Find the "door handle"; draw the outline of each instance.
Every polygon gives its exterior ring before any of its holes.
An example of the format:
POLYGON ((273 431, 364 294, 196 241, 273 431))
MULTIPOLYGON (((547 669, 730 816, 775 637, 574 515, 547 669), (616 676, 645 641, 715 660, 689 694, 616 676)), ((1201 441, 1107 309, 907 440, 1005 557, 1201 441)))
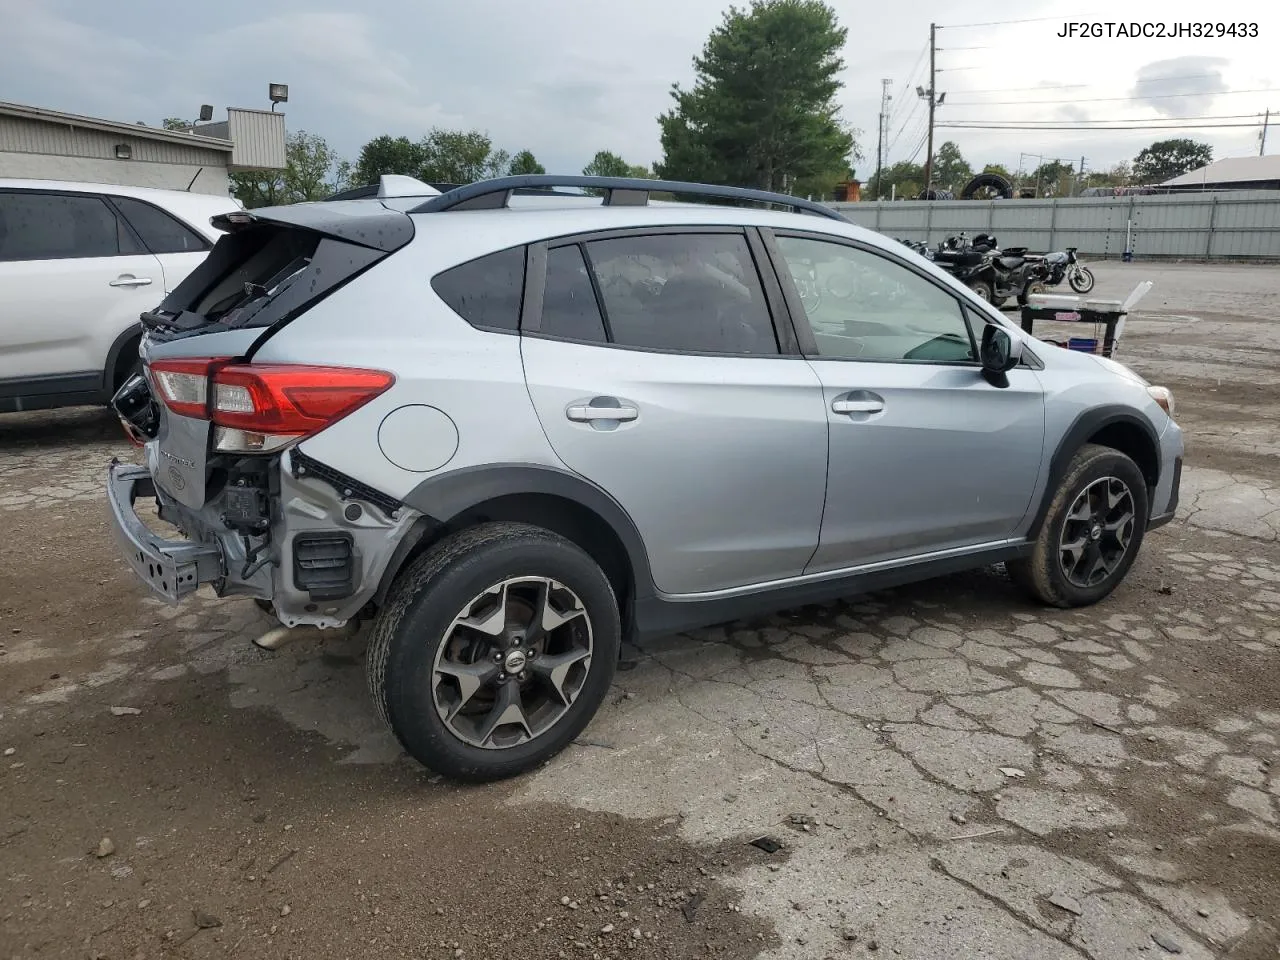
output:
POLYGON ((151 278, 141 277, 135 277, 131 275, 122 275, 109 283, 110 286, 117 287, 134 287, 150 285, 153 282, 151 278))
POLYGON ((884 402, 879 400, 846 400, 834 400, 831 406, 833 412, 842 414, 861 413, 877 413, 884 410, 884 402))
POLYGON ((634 407, 627 406, 615 407, 576 405, 568 408, 566 414, 569 420, 577 422, 608 421, 631 421, 637 419, 639 411, 634 407))

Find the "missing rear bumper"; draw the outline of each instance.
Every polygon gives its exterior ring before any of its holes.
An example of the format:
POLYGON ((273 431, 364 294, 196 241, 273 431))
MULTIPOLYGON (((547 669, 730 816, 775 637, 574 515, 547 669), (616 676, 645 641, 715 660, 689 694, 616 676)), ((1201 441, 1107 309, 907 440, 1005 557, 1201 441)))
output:
POLYGON ((123 464, 113 461, 109 469, 107 494, 112 516, 112 530, 124 558, 134 572, 153 592, 170 603, 176 603, 196 590, 201 584, 220 580, 226 575, 222 552, 217 545, 184 540, 170 540, 153 533, 136 513, 135 504, 138 499, 156 499, 156 492, 148 468, 123 464))

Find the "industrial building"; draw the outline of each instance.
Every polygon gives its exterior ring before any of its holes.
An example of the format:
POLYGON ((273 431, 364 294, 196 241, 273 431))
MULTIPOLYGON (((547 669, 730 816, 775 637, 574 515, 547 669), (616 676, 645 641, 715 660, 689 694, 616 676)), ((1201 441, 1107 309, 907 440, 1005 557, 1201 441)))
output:
POLYGON ((188 130, 169 130, 145 125, 80 116, 41 108, 0 101, 0 177, 88 182, 182 190, 225 196, 229 194, 228 173, 249 170, 279 170, 285 168, 285 116, 280 112, 228 107, 226 121, 194 125, 188 130))
POLYGON ((1171 191, 1270 190, 1280 190, 1280 155, 1272 156, 1252 156, 1220 159, 1182 175, 1164 182, 1160 186, 1171 191))

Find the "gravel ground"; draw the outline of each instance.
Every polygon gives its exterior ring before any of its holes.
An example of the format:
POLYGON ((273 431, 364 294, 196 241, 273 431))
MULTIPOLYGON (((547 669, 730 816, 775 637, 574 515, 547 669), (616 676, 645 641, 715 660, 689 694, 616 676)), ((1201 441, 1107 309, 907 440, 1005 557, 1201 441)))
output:
POLYGON ((613 695, 579 743, 541 771, 506 785, 457 788, 408 761, 378 723, 361 678, 362 637, 260 652, 248 640, 271 626, 251 603, 198 598, 172 609, 149 600, 114 553, 101 490, 106 461, 134 456, 108 415, 90 409, 0 418, 0 957, 736 957, 1073 958, 1280 957, 1280 403, 1280 270, 1274 267, 1099 264, 1098 295, 1123 296, 1141 278, 1157 283, 1126 331, 1119 358, 1175 391, 1189 448, 1179 520, 1150 536, 1129 580, 1102 606, 1078 612, 1045 611, 1025 603, 995 570, 678 636, 628 652, 613 695), (772 854, 748 842, 763 835, 782 845, 772 854))

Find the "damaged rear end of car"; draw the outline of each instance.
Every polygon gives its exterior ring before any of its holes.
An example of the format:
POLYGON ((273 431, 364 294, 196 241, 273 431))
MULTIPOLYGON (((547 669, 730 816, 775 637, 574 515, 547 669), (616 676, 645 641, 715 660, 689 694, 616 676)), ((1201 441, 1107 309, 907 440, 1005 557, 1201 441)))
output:
POLYGON ((393 371, 352 366, 254 362, 259 348, 289 323, 405 246, 415 235, 412 219, 373 200, 232 212, 213 221, 225 233, 206 260, 155 309, 143 315, 142 372, 120 388, 112 403, 128 434, 143 450, 144 466, 112 462, 107 486, 114 530, 125 560, 154 593, 174 604, 207 583, 218 596, 250 596, 269 606, 284 626, 339 627, 357 618, 369 602, 390 556, 417 515, 391 499, 303 456, 295 447, 385 393, 396 382, 393 371))

